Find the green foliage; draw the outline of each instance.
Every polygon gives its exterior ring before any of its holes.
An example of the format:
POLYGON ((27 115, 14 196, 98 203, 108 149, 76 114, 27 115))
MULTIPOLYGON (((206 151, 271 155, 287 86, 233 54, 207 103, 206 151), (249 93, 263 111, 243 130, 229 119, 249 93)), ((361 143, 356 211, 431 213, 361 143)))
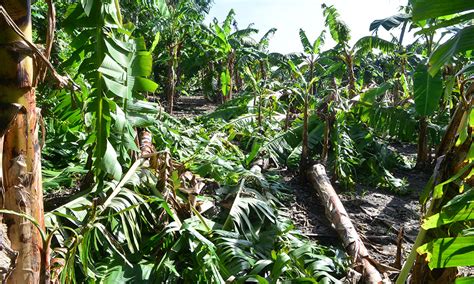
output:
POLYGON ((65 64, 71 64, 81 60, 77 70, 83 73, 86 81, 92 88, 90 93, 84 100, 85 117, 89 116, 89 126, 92 132, 87 139, 87 145, 93 148, 92 156, 96 171, 103 171, 117 180, 122 176, 122 165, 130 163, 129 151, 137 151, 134 141, 133 126, 126 117, 130 115, 127 108, 138 99, 138 92, 147 92, 154 91, 158 85, 145 77, 150 76, 152 69, 151 56, 146 49, 143 39, 130 37, 132 29, 131 25, 123 26, 117 11, 121 8, 112 3, 103 3, 93 0, 70 6, 65 24, 75 37, 71 44, 75 49, 73 54, 77 55, 70 58, 65 64))
POLYGON ((339 18, 340 16, 337 11, 333 6, 327 6, 324 4, 322 4, 323 12, 324 17, 325 15, 325 23, 328 28, 333 39, 339 44, 347 44, 350 39, 350 30, 348 26, 339 18))
POLYGON ((408 22, 410 20, 411 16, 406 14, 401 13, 382 19, 373 21, 370 25, 369 30, 372 31, 378 31, 380 27, 383 27, 385 30, 389 31, 400 26, 401 25, 408 22))
POLYGON ((415 71, 413 80, 414 82, 414 90, 415 108, 418 114, 422 116, 429 116, 433 114, 438 108, 440 99, 442 94, 442 81, 441 74, 436 74, 435 76, 431 76, 428 72, 428 68, 424 65, 419 65, 415 71))
POLYGON ((435 18, 440 16, 449 15, 466 11, 474 9, 474 3, 461 0, 455 0, 448 2, 440 0, 435 0, 431 1, 427 0, 412 0, 413 10, 413 20, 416 21, 422 20, 430 18, 435 18))
POLYGON ((380 38, 371 36, 366 36, 368 37, 363 37, 357 41, 354 45, 353 49, 355 49, 357 53, 358 52, 364 54, 372 50, 373 49, 377 49, 385 53, 388 53, 397 51, 398 47, 398 45, 380 38))
MULTIPOLYGON (((233 9, 221 24, 216 18, 208 27, 203 22, 211 1, 183 1, 141 0, 111 1, 87 0, 72 4, 60 0, 57 37, 52 62, 61 62, 59 69, 70 74, 81 87, 79 92, 57 91, 47 84, 39 87, 39 99, 45 119, 44 186, 47 191, 81 188, 87 181, 84 176, 93 175, 93 182, 72 200, 48 213, 45 219, 52 238, 53 256, 66 262, 58 278, 63 282, 147 282, 222 283, 227 281, 269 283, 290 282, 303 283, 338 282, 348 265, 345 255, 337 249, 319 245, 306 239, 282 213, 281 202, 287 194, 277 172, 283 170, 293 171, 300 164, 305 132, 308 139, 308 153, 313 161, 321 159, 326 125, 330 125, 327 166, 344 189, 360 183, 401 193, 406 193, 408 183, 394 175, 391 170, 410 166, 388 146, 392 141, 413 143, 417 140, 418 116, 429 116, 429 144, 434 147, 440 142, 456 103, 466 103, 462 94, 469 86, 460 79, 472 76, 470 53, 472 46, 472 5, 455 1, 451 4, 413 0, 413 16, 424 40, 402 47, 403 31, 410 20, 410 15, 402 14, 373 22, 370 29, 403 27, 400 40, 387 41, 374 36, 362 37, 349 49, 350 31, 333 6, 322 6, 326 25, 337 46, 324 52, 325 30, 311 43, 303 29, 298 32, 305 53, 284 55, 268 52, 269 40, 276 30, 271 28, 259 41, 251 37, 259 31, 251 26, 239 30, 233 9), (178 119, 166 113, 156 101, 169 86, 170 73, 178 94, 192 95, 198 93, 211 98, 217 93, 237 95, 214 112, 194 118, 178 119), (145 129, 152 133, 154 149, 149 162, 140 157, 138 133, 145 129), (457 34, 437 48, 431 38, 436 30, 458 24, 457 34), (208 185, 191 194, 187 193, 193 188, 184 173, 208 185), (424 28, 422 20, 442 16, 424 28), (434 53, 428 55, 426 47, 433 47, 434 53), (427 65, 421 59, 430 56, 427 65), (201 212, 203 204, 211 208, 201 212), (161 166, 147 167, 155 162, 161 166), (438 72, 449 61, 449 66, 438 72), (348 92, 351 82, 354 89, 348 92)), ((418 252, 427 254, 431 267, 449 267, 469 263, 472 238, 472 190, 464 180, 472 166, 473 147, 464 145, 471 138, 465 117, 455 147, 468 147, 468 162, 455 173, 429 190, 426 195, 442 199, 453 185, 461 185, 457 196, 444 203, 440 211, 424 218, 423 230, 450 231, 426 243, 418 252)), ((38 28, 37 39, 43 41, 45 3, 39 0, 32 18, 38 28)))
POLYGON ((459 237, 457 238, 440 238, 430 242, 418 248, 417 252, 421 254, 427 254, 426 260, 428 261, 431 269, 438 268, 443 268, 463 266, 473 266, 474 262, 472 250, 474 249, 473 247, 474 237, 459 237))
POLYGON ((455 222, 461 221, 474 220, 474 204, 470 201, 473 200, 474 193, 474 189, 469 189, 464 193, 456 197, 451 200, 442 208, 440 212, 428 217, 423 223, 422 227, 426 230, 431 229, 445 225, 455 222))
POLYGON ((474 26, 470 26, 461 30, 454 36, 449 40, 438 47, 432 54, 430 58, 430 65, 429 71, 432 76, 445 64, 452 58, 456 55, 473 49, 474 43, 474 26))
MULTIPOLYGON (((448 20, 444 24, 438 25, 431 29, 444 27, 468 21, 474 18, 472 11, 474 7, 473 3, 460 0, 449 2, 438 0, 428 2, 425 0, 413 0, 413 17, 414 21, 426 20, 458 13, 471 12, 461 15, 454 19, 448 20)), ((429 71, 432 76, 436 74, 439 70, 439 69, 456 55, 471 50, 474 42, 474 28, 472 24, 456 32, 456 34, 450 39, 441 45, 431 54, 429 71)))

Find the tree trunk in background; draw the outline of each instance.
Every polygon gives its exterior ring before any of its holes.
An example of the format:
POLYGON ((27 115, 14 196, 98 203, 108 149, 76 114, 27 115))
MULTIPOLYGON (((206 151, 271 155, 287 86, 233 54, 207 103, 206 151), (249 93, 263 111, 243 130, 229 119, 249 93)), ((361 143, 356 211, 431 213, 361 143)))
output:
POLYGON ((176 66, 177 46, 173 44, 169 48, 169 54, 170 58, 168 61, 167 87, 166 89, 167 93, 168 109, 169 114, 173 114, 174 103, 176 88, 176 66))
POLYGON ((227 64, 229 72, 229 80, 230 78, 229 85, 229 90, 227 95, 224 99, 225 103, 226 102, 232 99, 233 95, 233 81, 234 73, 235 55, 235 51, 233 51, 229 54, 227 64))
POLYGON ((426 117, 421 117, 419 121, 419 137, 418 141, 417 160, 416 167, 421 169, 426 167, 428 163, 428 126, 426 117))
POLYGON ((355 96, 356 96, 355 81, 355 76, 353 62, 353 58, 351 54, 347 51, 346 52, 346 61, 348 70, 349 90, 349 97, 352 98, 355 96))
POLYGON ((234 79, 236 91, 239 92, 242 88, 242 79, 238 71, 239 68, 237 64, 235 64, 234 67, 234 79))
POLYGON ((329 151, 330 133, 331 129, 331 121, 329 117, 329 111, 326 112, 326 113, 324 129, 323 143, 323 147, 321 157, 321 163, 326 166, 327 164, 328 157, 329 151))
POLYGON ((304 174, 309 164, 309 155, 308 134, 308 126, 309 96, 308 92, 306 92, 304 100, 304 120, 302 138, 302 150, 300 164, 299 166, 300 174, 304 176, 304 174))
MULTIPOLYGON (((222 92, 221 83, 221 71, 219 69, 221 68, 218 68, 217 77, 217 86, 218 90, 217 91, 217 95, 216 97, 218 102, 222 104, 224 103, 224 96, 222 92)), ((218 65, 219 67, 219 62, 218 65)))
MULTIPOLYGON (((3 203, 4 208, 32 216, 44 229, 44 219, 41 177, 40 148, 38 141, 38 115, 35 99, 35 89, 33 85, 33 58, 21 53, 15 46, 25 45, 19 36, 1 19, 0 24, 0 94, 1 118, 9 117, 13 118, 11 122, 3 120, 1 125, 8 125, 4 137, 2 167, 4 188, 3 203), (13 112, 18 111, 16 118, 13 112)), ((8 227, 8 236, 11 242, 11 248, 19 253, 14 270, 7 283, 40 283, 40 274, 42 265, 43 243, 39 232, 32 223, 23 218, 11 215, 3 215, 3 221, 8 227)), ((0 0, 0 3, 30 41, 32 40, 30 5, 30 0, 0 0)))
POLYGON ((260 60, 260 70, 261 80, 265 81, 267 78, 266 70, 265 65, 263 60, 260 60))
MULTIPOLYGON (((313 80, 314 76, 314 56, 312 53, 311 57, 310 66, 310 77, 308 83, 309 83, 313 80)), ((315 94, 316 88, 315 88, 314 84, 310 86, 310 93, 313 97, 315 94)))
POLYGON ((324 130, 323 143, 323 147, 321 157, 321 163, 326 166, 329 154, 330 143, 330 139, 331 133, 335 119, 336 114, 331 110, 330 105, 332 103, 337 104, 339 101, 339 97, 336 80, 337 79, 333 78, 334 93, 332 93, 328 99, 327 103, 325 105, 323 110, 324 114, 323 115, 325 123, 324 130))

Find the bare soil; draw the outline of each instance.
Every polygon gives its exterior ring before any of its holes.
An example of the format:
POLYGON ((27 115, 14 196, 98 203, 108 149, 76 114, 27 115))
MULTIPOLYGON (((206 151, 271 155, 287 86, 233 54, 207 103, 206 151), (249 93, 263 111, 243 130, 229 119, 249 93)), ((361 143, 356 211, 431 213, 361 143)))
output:
POLYGON ((200 95, 198 96, 183 96, 179 97, 176 103, 173 111, 175 116, 180 118, 182 117, 186 117, 190 118, 208 113, 214 111, 217 107, 216 103, 212 102, 200 95))

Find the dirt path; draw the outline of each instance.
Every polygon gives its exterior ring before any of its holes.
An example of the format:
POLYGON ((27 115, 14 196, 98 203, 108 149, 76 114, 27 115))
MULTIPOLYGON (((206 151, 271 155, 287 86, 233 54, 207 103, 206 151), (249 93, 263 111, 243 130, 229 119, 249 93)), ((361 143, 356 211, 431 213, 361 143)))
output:
POLYGON ((190 118, 212 112, 217 108, 216 104, 204 98, 204 97, 200 95, 198 96, 183 96, 179 97, 175 105, 174 111, 174 115, 179 118, 184 117, 190 117, 190 118))

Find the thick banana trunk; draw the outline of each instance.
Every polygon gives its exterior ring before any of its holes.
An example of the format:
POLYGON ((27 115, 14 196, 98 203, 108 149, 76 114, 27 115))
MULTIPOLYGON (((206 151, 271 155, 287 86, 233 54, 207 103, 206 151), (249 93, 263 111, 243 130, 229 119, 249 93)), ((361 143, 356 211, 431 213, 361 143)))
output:
POLYGON ((383 283, 382 275, 379 272, 371 259, 365 246, 358 234, 337 194, 332 186, 326 173, 325 167, 321 164, 317 164, 307 171, 307 175, 322 202, 325 207, 325 212, 328 219, 330 220, 344 244, 346 250, 354 262, 354 267, 356 267, 362 275, 363 279, 363 283, 376 284, 383 283))
MULTIPOLYGON (((0 87, 1 131, 4 135, 2 164, 4 193, 2 197, 3 208, 32 216, 44 228, 44 221, 41 178, 40 149, 38 141, 38 119, 35 98, 35 89, 33 85, 33 61, 30 53, 18 46, 26 46, 22 39, 18 36, 1 16, 0 21, 0 87)), ((19 253, 13 272, 8 279, 8 283, 40 283, 40 274, 42 265, 43 243, 39 232, 31 222, 21 217, 10 215, 3 215, 3 221, 7 226, 12 249, 19 253)), ((30 0, 0 0, 0 4, 24 34, 28 40, 32 41, 30 9, 30 0)))

